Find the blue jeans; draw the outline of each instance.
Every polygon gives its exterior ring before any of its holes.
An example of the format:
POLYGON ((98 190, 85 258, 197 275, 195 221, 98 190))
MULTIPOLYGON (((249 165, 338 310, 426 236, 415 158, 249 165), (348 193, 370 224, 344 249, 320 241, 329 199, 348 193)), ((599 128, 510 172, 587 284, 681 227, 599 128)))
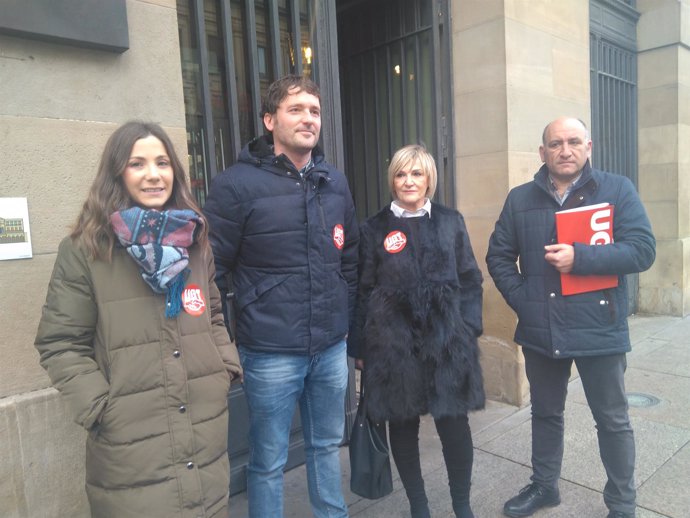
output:
POLYGON ((558 486, 564 447, 564 411, 568 384, 572 363, 576 363, 586 398, 596 424, 601 459, 607 474, 607 481, 603 493, 605 503, 610 510, 631 513, 635 511, 636 492, 634 480, 635 448, 634 437, 628 414, 628 402, 625 394, 624 375, 627 366, 626 353, 570 359, 552 359, 523 347, 527 375, 530 385, 532 408, 532 448, 533 482, 555 490, 558 486))
POLYGON ((283 518, 283 470, 288 458, 289 434, 296 405, 299 402, 304 437, 310 502, 315 518, 346 518, 348 514, 342 491, 339 455, 339 447, 342 441, 345 423, 344 403, 348 377, 348 371, 345 341, 341 341, 314 356, 255 352, 240 346, 240 357, 244 372, 244 389, 248 405, 250 422, 249 439, 250 451, 247 472, 249 518, 283 518))

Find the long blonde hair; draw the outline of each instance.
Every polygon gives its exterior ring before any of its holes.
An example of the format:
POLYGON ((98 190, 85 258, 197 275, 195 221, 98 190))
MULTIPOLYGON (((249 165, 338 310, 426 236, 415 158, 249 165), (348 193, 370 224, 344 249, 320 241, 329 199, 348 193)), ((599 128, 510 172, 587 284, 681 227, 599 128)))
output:
POLYGON ((182 165, 167 134, 158 124, 136 120, 131 120, 119 127, 109 138, 102 154, 98 170, 84 204, 70 235, 73 240, 78 240, 86 249, 92 258, 110 261, 116 239, 109 220, 110 215, 116 211, 133 206, 122 177, 136 141, 153 135, 162 142, 165 148, 173 170, 173 188, 171 196, 164 209, 192 209, 203 219, 204 224, 198 228, 195 240, 203 246, 207 246, 208 225, 190 191, 182 165))

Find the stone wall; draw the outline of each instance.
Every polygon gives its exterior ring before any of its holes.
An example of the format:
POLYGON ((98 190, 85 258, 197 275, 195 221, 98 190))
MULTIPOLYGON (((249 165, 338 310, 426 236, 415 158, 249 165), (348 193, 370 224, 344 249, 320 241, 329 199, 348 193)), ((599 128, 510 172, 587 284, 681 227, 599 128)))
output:
POLYGON ((642 13, 638 25, 638 94, 639 120, 639 189, 649 213, 657 240, 657 259, 652 269, 640 276, 640 310, 644 312, 685 316, 690 312, 690 5, 687 1, 669 0, 638 0, 637 9, 642 13))

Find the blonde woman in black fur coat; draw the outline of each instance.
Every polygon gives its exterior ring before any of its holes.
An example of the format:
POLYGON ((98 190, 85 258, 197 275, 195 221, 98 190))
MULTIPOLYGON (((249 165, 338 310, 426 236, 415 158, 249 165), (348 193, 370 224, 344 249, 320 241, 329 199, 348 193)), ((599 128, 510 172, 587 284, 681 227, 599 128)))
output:
POLYGON ((469 501, 473 448, 467 412, 483 408, 485 401, 477 340, 482 331, 482 276, 476 262, 462 215, 457 211, 431 202, 437 183, 437 171, 433 157, 420 145, 409 145, 398 150, 392 158, 388 172, 389 187, 394 201, 364 223, 361 229, 358 304, 355 324, 349 340, 349 352, 363 372, 369 414, 374 420, 388 420, 392 454, 408 497, 413 518, 429 518, 430 514, 420 466, 418 439, 420 415, 432 414, 441 440, 454 511, 458 518, 474 518, 469 501))

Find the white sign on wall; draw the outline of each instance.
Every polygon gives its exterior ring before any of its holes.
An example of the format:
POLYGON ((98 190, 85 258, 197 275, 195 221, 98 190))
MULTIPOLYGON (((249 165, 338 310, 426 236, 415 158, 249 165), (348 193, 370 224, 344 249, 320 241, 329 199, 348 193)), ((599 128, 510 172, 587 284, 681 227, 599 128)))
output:
POLYGON ((4 260, 28 258, 32 257, 31 239, 29 225, 28 207, 26 198, 4 198, 0 197, 0 260, 4 260))

